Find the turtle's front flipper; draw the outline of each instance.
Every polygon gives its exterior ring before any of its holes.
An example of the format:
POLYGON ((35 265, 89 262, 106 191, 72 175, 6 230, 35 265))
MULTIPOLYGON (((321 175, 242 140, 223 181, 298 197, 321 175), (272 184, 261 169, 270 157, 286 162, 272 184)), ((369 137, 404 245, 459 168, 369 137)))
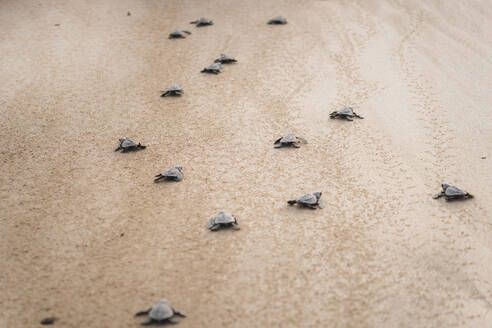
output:
POLYGON ((295 142, 291 144, 292 146, 296 148, 300 148, 300 145, 297 143, 295 142))
POLYGON ((471 198, 469 199, 474 198, 474 196, 468 193, 464 196, 467 198, 471 198))
POLYGON ((121 145, 119 146, 114 150, 115 152, 120 150, 121 149, 122 149, 121 145))
POLYGON ((294 205, 298 202, 295 200, 289 200, 288 203, 290 205, 294 205))
POLYGON ((153 308, 149 308, 149 309, 137 312, 135 315, 135 316, 139 316, 148 315, 149 313, 152 309, 153 308))
POLYGON ((175 315, 177 315, 181 317, 186 317, 186 315, 182 312, 174 308, 172 308, 173 311, 175 315))
POLYGON ((139 149, 146 149, 146 146, 142 145, 139 143, 137 147, 139 149))
POLYGON ((274 145, 279 144, 280 144, 280 139, 281 141, 282 137, 278 139, 274 142, 274 145))
POLYGON ((355 113, 354 112, 354 116, 360 119, 364 119, 365 118, 361 116, 355 113))
POLYGON ((158 182, 162 181, 165 177, 161 175, 157 175, 155 179, 154 178, 154 182, 158 182))
POLYGON ((192 33, 188 31, 184 30, 181 32, 187 33, 185 34, 191 35, 192 33))
POLYGON ((321 209, 325 208, 323 207, 325 206, 320 203, 318 203, 318 207, 321 209))
POLYGON ((232 229, 235 230, 240 230, 240 226, 236 223, 232 223, 231 226, 232 229))
POLYGON ((353 118, 349 116, 345 116, 345 119, 349 121, 353 121, 353 118))
POLYGON ((444 196, 444 192, 440 192, 442 193, 436 194, 433 196, 433 199, 437 199, 443 196, 444 196))
POLYGON ((308 143, 306 139, 300 137, 296 138, 302 142, 302 143, 307 144, 308 143))

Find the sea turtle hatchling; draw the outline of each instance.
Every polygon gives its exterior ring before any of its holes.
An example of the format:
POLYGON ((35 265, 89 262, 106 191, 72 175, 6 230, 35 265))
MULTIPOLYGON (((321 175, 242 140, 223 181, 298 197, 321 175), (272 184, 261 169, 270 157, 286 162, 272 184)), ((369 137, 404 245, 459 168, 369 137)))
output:
POLYGON ((278 16, 274 18, 273 18, 268 21, 268 24, 275 25, 282 25, 287 24, 287 19, 282 16, 278 16))
POLYGON ((207 227, 209 229, 212 231, 216 231, 222 228, 231 228, 235 230, 239 230, 240 228, 238 223, 235 217, 227 212, 221 211, 218 214, 218 216, 213 218, 208 222, 207 227))
POLYGON ((168 323, 175 324, 179 322, 175 316, 186 317, 186 315, 180 311, 174 308, 169 305, 168 300, 164 299, 160 299, 158 303, 150 308, 146 310, 136 313, 136 316, 141 316, 148 315, 149 319, 141 324, 142 326, 155 325, 163 325, 168 323))
POLYGON ((186 36, 191 34, 191 32, 184 30, 179 30, 175 29, 169 34, 168 38, 171 39, 186 38, 186 36))
POLYGON ((218 74, 222 72, 222 67, 221 63, 217 62, 215 62, 210 65, 202 70, 201 72, 204 73, 218 74))
POLYGON ((285 136, 278 139, 274 142, 274 147, 277 148, 292 146, 296 148, 300 148, 300 144, 302 143, 307 144, 307 140, 303 139, 305 138, 298 137, 291 133, 285 136))
POLYGON ((360 119, 364 119, 361 116, 354 112, 352 107, 347 107, 337 111, 335 111, 330 114, 330 118, 332 119, 337 118, 343 118, 349 121, 353 121, 353 118, 356 117, 360 119))
POLYGON ((114 150, 117 151, 122 150, 122 152, 136 151, 141 149, 145 149, 147 147, 145 146, 144 146, 139 143, 138 144, 134 141, 128 138, 124 137, 119 139, 119 146, 114 150))
POLYGON ((174 181, 178 182, 182 180, 183 180, 184 176, 181 166, 177 166, 175 167, 167 170, 155 176, 155 178, 154 182, 167 181, 174 181))
POLYGON ((474 196, 465 191, 462 190, 457 187, 449 185, 449 184, 444 183, 440 186, 442 186, 442 190, 440 193, 433 196, 434 200, 444 196, 446 201, 456 200, 460 200, 464 199, 473 198, 474 196))
POLYGON ((204 26, 212 25, 214 24, 213 21, 203 17, 202 17, 197 20, 190 22, 190 24, 196 24, 197 27, 204 26))
POLYGON ((226 64, 233 63, 237 62, 237 60, 228 56, 224 54, 221 54, 219 58, 214 61, 216 63, 226 64))
POLYGON ((320 203, 320 197, 321 199, 322 192, 315 192, 311 194, 306 194, 302 196, 295 200, 289 200, 288 203, 290 205, 298 204, 302 206, 307 207, 312 209, 316 209, 318 206, 321 210, 324 206, 320 203))
POLYGON ((181 96, 184 92, 184 91, 179 85, 175 84, 161 92, 163 92, 160 97, 177 96, 181 96))

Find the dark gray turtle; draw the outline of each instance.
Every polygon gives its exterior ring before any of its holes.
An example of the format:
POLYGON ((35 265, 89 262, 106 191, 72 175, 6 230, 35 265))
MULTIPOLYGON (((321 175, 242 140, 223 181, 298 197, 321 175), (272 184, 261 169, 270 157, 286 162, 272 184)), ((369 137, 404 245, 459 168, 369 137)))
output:
POLYGON ((462 190, 457 187, 449 185, 450 184, 443 183, 442 186, 442 192, 433 196, 434 200, 444 196, 446 201, 457 200, 467 199, 470 198, 474 198, 474 196, 462 190))
POLYGON ((287 24, 287 19, 282 16, 278 16, 274 18, 269 20, 268 23, 269 24, 278 25, 282 25, 287 24))
POLYGON ((135 316, 141 316, 148 315, 149 317, 148 321, 141 323, 142 326, 155 325, 163 325, 168 323, 175 324, 179 322, 175 316, 186 317, 185 314, 174 308, 170 306, 166 299, 161 299, 157 304, 150 308, 146 310, 138 312, 135 316))
POLYGON ((176 182, 183 180, 184 176, 181 166, 177 166, 175 167, 167 170, 155 176, 155 182, 166 181, 178 181, 176 182))
POLYGON ((207 73, 218 74, 222 72, 222 67, 221 63, 217 62, 215 62, 210 65, 202 70, 201 72, 203 73, 207 73))
POLYGON ((350 121, 353 121, 353 118, 356 117, 360 119, 362 119, 364 118, 358 115, 358 114, 354 112, 352 107, 347 107, 338 111, 335 111, 330 114, 330 118, 332 119, 337 118, 343 118, 350 121))
POLYGON ((181 96, 184 92, 184 90, 178 85, 176 84, 166 89, 164 90, 166 91, 160 91, 163 92, 160 97, 177 96, 181 96))
POLYGON ((320 198, 322 194, 322 192, 315 192, 311 194, 306 194, 302 196, 295 200, 289 200, 288 203, 290 205, 299 204, 302 206, 307 207, 312 209, 316 209, 318 206, 321 210, 324 206, 320 203, 320 198))
POLYGON ((191 32, 184 30, 179 30, 175 29, 169 34, 168 38, 171 39, 186 38, 186 36, 191 34, 191 32))
POLYGON ((216 63, 226 64, 233 63, 237 62, 237 60, 233 58, 226 56, 228 55, 222 54, 221 54, 219 58, 214 61, 216 63))
POLYGON ((212 218, 207 224, 207 228, 211 230, 211 231, 215 231, 220 229, 223 228, 231 228, 235 230, 239 230, 240 228, 238 223, 235 217, 232 215, 226 212, 222 211, 220 211, 217 217, 212 218))
POLYGON ((49 318, 45 318, 41 320, 40 324, 43 325, 53 325, 57 319, 58 318, 52 317, 47 317, 49 318))
POLYGON ((212 25, 214 24, 213 21, 210 20, 206 18, 202 17, 197 20, 190 22, 190 24, 196 24, 197 27, 204 26, 212 25))
POLYGON ((274 147, 277 148, 292 146, 296 148, 299 148, 301 143, 307 144, 307 140, 303 139, 305 138, 298 137, 291 133, 285 136, 278 139, 274 142, 274 147))
POLYGON ((138 144, 134 141, 128 138, 124 137, 119 139, 120 144, 119 145, 115 150, 116 151, 122 150, 122 152, 136 151, 141 149, 145 149, 147 147, 145 146, 144 146, 139 143, 138 144))

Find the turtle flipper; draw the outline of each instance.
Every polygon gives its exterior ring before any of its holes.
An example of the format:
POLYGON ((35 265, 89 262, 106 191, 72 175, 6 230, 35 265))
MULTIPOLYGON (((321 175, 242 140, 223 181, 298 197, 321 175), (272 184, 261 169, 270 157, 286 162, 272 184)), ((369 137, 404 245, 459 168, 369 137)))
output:
POLYGON ((137 312, 135 315, 135 316, 139 316, 148 315, 149 313, 152 309, 153 308, 149 308, 149 309, 137 312))
POLYGON ((240 226, 236 223, 232 223, 231 226, 232 229, 235 230, 240 230, 240 226))
POLYGON ((146 146, 142 145, 141 145, 140 142, 137 146, 137 149, 143 149, 141 150, 146 149, 146 146))
POLYGON ((292 146, 296 148, 300 148, 300 145, 297 143, 295 142, 291 144, 292 146))
POLYGON ((324 207, 324 205, 320 203, 318 203, 318 207, 321 209, 325 208, 324 207))
POLYGON ((345 119, 349 121, 353 121, 353 118, 349 116, 345 116, 345 119))
POLYGON ((354 112, 354 116, 360 119, 364 119, 365 118, 361 116, 355 113, 354 112))
POLYGON ((297 202, 297 200, 289 200, 287 203, 290 205, 295 205, 297 202))
POLYGON ((146 321, 141 323, 141 326, 149 326, 154 324, 155 323, 154 320, 150 319, 146 321))
POLYGON ((175 315, 182 317, 186 317, 186 315, 182 312, 174 308, 172 308, 173 311, 175 315))
POLYGON ((121 145, 119 146, 114 150, 115 152, 120 150, 121 149, 122 149, 121 145))
POLYGON ((158 174, 154 180, 154 182, 158 182, 162 181, 165 177, 159 174, 159 176, 158 174))
POLYGON ((470 199, 475 197, 471 194, 467 193, 465 197, 467 198, 471 198, 470 199))
POLYGON ((296 138, 302 142, 302 143, 307 144, 308 143, 306 139, 299 137, 296 138))
POLYGON ((191 35, 192 33, 188 31, 184 30, 181 32, 187 33, 185 34, 191 35))
POLYGON ((433 199, 437 199, 443 196, 444 196, 444 192, 440 192, 442 193, 435 194, 433 197, 433 199))

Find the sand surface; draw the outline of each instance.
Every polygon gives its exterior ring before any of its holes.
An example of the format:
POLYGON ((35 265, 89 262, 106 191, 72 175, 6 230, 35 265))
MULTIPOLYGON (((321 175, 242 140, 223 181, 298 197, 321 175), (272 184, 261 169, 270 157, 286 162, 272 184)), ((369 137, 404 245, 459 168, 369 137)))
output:
POLYGON ((53 315, 59 318, 56 327, 137 327, 140 321, 132 315, 163 297, 188 315, 178 327, 490 327, 492 320, 492 121, 492 1, 327 0, 323 1, 194 0, 32 1, 3 0, 0 4, 0 169, 0 327, 36 327, 42 318, 53 315), (476 195, 475 200, 450 203, 430 198, 444 181, 455 184, 476 195), (222 208, 236 215, 242 230, 211 233, 204 228, 207 221, 222 208), (309 211, 287 206, 286 200, 316 190, 323 191, 324 210, 309 211), (198 73, 223 51, 240 61, 217 76, 198 73), (181 183, 153 184, 153 175, 175 165, 183 165, 186 177, 181 183), (299 149, 273 149, 273 140, 292 131, 310 142, 299 149), (119 137, 128 136, 148 146, 147 150, 125 154, 112 152, 119 137), (349 104, 367 119, 350 122, 330 120, 327 114, 349 104), (185 89, 184 97, 163 99, 158 92, 177 82, 185 89), (167 34, 174 28, 189 29, 193 34, 184 40, 167 40, 167 34), (197 28, 187 23, 203 15, 214 20, 213 27, 197 28), (266 26, 267 19, 283 14, 290 22, 284 26, 266 26))

